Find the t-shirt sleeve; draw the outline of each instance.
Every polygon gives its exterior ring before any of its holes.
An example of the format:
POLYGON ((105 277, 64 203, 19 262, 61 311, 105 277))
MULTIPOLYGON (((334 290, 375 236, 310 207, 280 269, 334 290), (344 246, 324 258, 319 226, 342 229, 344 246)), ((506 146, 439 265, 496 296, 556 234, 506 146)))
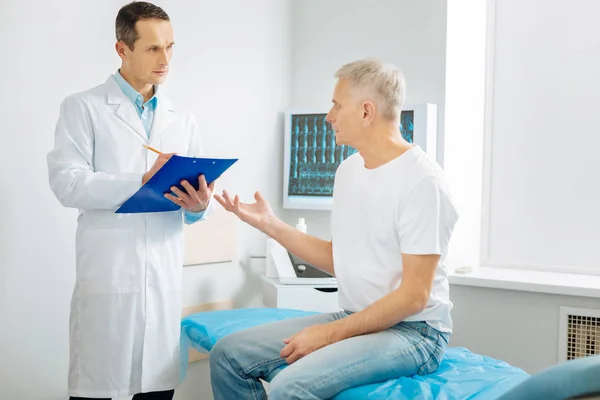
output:
POLYGON ((398 230, 401 252, 405 254, 421 255, 432 254, 437 254, 441 255, 446 252, 451 235, 458 217, 457 213, 448 192, 435 177, 427 177, 419 182, 405 203, 400 205, 398 225, 398 230))

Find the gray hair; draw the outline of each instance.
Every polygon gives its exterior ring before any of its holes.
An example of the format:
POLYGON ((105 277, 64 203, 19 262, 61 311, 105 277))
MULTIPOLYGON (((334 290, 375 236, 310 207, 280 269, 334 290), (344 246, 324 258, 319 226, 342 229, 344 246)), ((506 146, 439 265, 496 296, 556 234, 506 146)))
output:
POLYGON ((356 61, 346 64, 339 68, 335 75, 336 78, 346 80, 350 85, 351 91, 357 90, 356 94, 362 98, 369 97, 373 100, 383 117, 391 121, 399 120, 405 97, 405 79, 401 71, 393 65, 384 63, 376 59, 366 59, 356 61))

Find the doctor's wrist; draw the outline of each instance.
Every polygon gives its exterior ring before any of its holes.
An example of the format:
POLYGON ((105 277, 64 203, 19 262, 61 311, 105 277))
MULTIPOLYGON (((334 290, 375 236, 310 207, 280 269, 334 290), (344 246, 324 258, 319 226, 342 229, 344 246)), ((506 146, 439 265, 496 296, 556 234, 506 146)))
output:
POLYGON ((152 176, 148 173, 150 172, 146 172, 142 177, 142 185, 146 184, 150 179, 151 177, 152 176))
POLYGON ((207 204, 201 204, 194 207, 187 209, 185 209, 189 212, 194 214, 203 213, 205 212, 207 208, 207 204))

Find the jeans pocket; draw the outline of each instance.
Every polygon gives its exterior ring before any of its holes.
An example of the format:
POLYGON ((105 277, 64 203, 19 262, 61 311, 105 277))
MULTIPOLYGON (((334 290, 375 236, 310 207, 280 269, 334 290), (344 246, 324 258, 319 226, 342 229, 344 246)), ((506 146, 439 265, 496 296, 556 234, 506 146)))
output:
POLYGON ((402 322, 396 326, 400 329, 405 329, 409 331, 417 333, 423 337, 427 337, 428 333, 428 325, 424 322, 402 322))

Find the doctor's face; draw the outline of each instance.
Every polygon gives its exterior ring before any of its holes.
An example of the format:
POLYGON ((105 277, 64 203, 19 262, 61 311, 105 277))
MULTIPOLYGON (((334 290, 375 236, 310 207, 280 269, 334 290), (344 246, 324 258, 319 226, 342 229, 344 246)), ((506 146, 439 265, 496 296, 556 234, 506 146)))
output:
POLYGON ((154 19, 147 19, 136 22, 136 29, 138 37, 132 49, 120 41, 117 45, 117 51, 123 62, 122 70, 133 80, 140 85, 158 85, 164 82, 169 70, 169 65, 172 55, 172 48, 174 43, 172 26, 169 21, 154 19))

